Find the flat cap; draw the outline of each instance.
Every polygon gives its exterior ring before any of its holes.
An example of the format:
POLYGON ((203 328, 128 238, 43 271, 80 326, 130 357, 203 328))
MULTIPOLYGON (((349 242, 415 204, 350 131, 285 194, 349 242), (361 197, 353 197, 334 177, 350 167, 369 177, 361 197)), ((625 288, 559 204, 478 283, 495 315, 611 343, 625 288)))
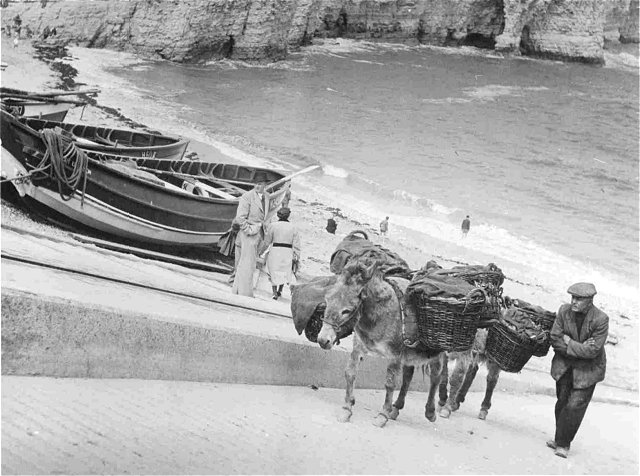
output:
POLYGON ((582 297, 586 298, 594 296, 597 292, 595 286, 591 283, 579 282, 581 283, 576 283, 570 286, 567 290, 568 293, 574 296, 578 297, 582 297))

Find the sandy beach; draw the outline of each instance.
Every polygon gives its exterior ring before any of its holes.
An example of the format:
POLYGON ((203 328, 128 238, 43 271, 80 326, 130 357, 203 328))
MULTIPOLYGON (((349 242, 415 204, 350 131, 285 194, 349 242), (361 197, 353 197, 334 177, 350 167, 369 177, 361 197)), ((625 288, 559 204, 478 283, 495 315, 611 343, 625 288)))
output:
MULTIPOLYGON (((299 229, 302 245, 302 272, 304 276, 329 275, 329 259, 336 246, 347 233, 353 230, 363 230, 368 233, 372 241, 379 242, 378 223, 371 223, 354 216, 348 216, 343 212, 320 202, 312 190, 306 188, 294 179, 292 185, 291 220, 299 229), (326 220, 336 211, 338 227, 335 235, 325 232, 326 220)), ((608 364, 605 384, 638 391, 638 326, 632 316, 627 316, 618 309, 603 307, 610 317, 610 338, 607 347, 608 364)), ((470 249, 461 252, 459 248, 451 247, 446 249, 438 248, 437 244, 421 241, 420 247, 416 246, 417 237, 409 230, 395 226, 392 216, 389 237, 384 245, 404 258, 413 269, 417 269, 429 260, 436 259, 444 268, 459 264, 487 264, 486 257, 475 253, 470 249), (427 254, 425 250, 434 250, 427 254)), ((58 78, 48 65, 34 58, 34 48, 24 39, 16 48, 2 47, 2 61, 9 65, 2 73, 2 86, 31 90, 41 90, 56 87, 58 78)), ((504 294, 531 302, 553 311, 570 298, 563 290, 549 289, 539 283, 525 283, 508 279, 504 284, 504 294)), ((122 119, 107 111, 110 105, 102 103, 98 94, 96 106, 72 109, 67 117, 67 122, 85 122, 95 125, 129 127, 122 119)), ((29 214, 2 200, 2 224, 18 226, 53 234, 66 232, 56 227, 31 218, 29 214)), ((220 150, 192 139, 187 153, 194 152, 201 158, 209 161, 232 162, 233 159, 220 150)), ((527 367, 542 372, 548 372, 552 356, 552 351, 544 358, 532 358, 527 367)), ((260 285, 262 292, 257 299, 269 299, 268 279, 263 278, 260 285)), ((509 269, 502 266, 505 275, 509 278, 509 269)), ((549 387, 553 388, 553 381, 549 376, 549 387)), ((287 290, 282 299, 290 298, 287 290)), ((9 44, 3 35, 3 46, 9 44)), ((601 306, 600 302, 596 298, 596 305, 601 306)))

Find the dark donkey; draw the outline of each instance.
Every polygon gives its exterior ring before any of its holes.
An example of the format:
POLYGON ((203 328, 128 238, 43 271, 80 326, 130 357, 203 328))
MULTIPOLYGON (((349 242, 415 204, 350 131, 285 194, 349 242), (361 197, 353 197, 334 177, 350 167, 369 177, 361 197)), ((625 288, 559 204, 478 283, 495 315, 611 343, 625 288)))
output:
POLYGON ((381 411, 374 421, 375 426, 384 426, 390 418, 395 420, 403 406, 416 366, 425 366, 430 378, 429 394, 425 409, 425 417, 431 421, 436 421, 435 398, 445 358, 445 353, 438 350, 418 350, 404 345, 402 308, 403 304, 392 284, 392 280, 398 288, 406 289, 409 281, 401 278, 384 278, 375 263, 368 267, 360 262, 354 262, 345 266, 335 285, 326 293, 326 308, 321 329, 317 340, 322 349, 330 349, 337 340, 337 336, 345 325, 354 325, 353 349, 350 360, 345 372, 346 384, 345 404, 339 420, 343 422, 349 421, 355 401, 353 394, 358 365, 367 353, 377 354, 388 359, 385 400, 381 411), (402 367, 402 383, 398 397, 392 406, 392 400, 397 378, 402 367))
POLYGON ((486 355, 485 350, 487 329, 478 329, 474 340, 473 347, 469 351, 448 353, 439 389, 439 396, 440 416, 447 419, 452 411, 456 411, 465 400, 466 395, 475 377, 481 363, 485 363, 487 370, 485 397, 482 402, 478 418, 485 420, 491 405, 492 396, 500 374, 500 368, 493 360, 486 355), (449 379, 448 364, 453 359, 456 363, 453 371, 449 379), (447 389, 448 379, 450 384, 450 392, 447 396, 447 389))

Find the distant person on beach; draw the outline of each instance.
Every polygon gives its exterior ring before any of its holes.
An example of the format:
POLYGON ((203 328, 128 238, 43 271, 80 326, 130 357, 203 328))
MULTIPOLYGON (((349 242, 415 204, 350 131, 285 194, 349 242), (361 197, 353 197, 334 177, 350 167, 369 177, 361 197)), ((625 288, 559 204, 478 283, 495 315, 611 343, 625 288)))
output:
POLYGON ((263 249, 271 246, 266 259, 267 268, 273 292, 273 299, 276 300, 281 297, 284 284, 292 283, 293 270, 299 261, 300 257, 300 240, 298 232, 293 224, 289 222, 290 208, 284 207, 277 211, 278 221, 271 224, 266 234, 263 245, 263 249))
POLYGON ((555 450, 555 455, 567 459, 570 446, 580 426, 597 383, 605 379, 606 357, 604 346, 608 336, 609 316, 593 305, 593 298, 596 293, 595 285, 588 283, 577 283, 570 286, 567 291, 571 296, 571 303, 562 305, 557 312, 550 336, 550 340, 555 352, 551 368, 551 375, 556 382, 557 401, 555 407, 555 418, 556 426, 554 439, 547 441, 547 446, 555 450))
POLYGON ((384 243, 388 232, 389 222, 389 217, 387 216, 384 220, 380 222, 380 229, 381 239, 382 243, 384 243))
POLYGON ((231 293, 253 297, 253 291, 254 283, 253 279, 258 257, 258 248, 264 235, 264 225, 269 198, 268 193, 264 191, 268 181, 265 173, 257 173, 255 179, 256 183, 253 189, 245 193, 240 197, 235 221, 239 227, 236 242, 236 269, 231 293))
POLYGON ((468 214, 465 219, 462 222, 461 226, 462 238, 466 237, 470 229, 470 218, 468 214))
POLYGON ((334 218, 335 217, 331 217, 327 220, 326 231, 332 234, 335 234, 337 228, 337 224, 334 218))

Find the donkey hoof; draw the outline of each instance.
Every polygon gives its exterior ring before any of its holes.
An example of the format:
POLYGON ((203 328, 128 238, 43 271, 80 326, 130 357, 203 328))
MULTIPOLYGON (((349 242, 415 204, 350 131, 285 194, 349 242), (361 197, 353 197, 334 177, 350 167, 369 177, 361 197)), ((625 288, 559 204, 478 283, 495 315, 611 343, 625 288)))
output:
POLYGON ((352 411, 348 409, 344 408, 342 408, 340 413, 338 417, 338 421, 342 423, 346 423, 349 422, 352 415, 352 411))
POLYGON ((488 414, 488 410, 484 409, 481 409, 478 415, 478 418, 482 420, 486 420, 486 418, 488 414))
POLYGON ((389 415, 389 418, 393 420, 396 420, 399 415, 399 409, 395 407, 392 407, 392 409, 389 415))
POLYGON ((373 421, 373 425, 377 427, 382 428, 387 424, 388 418, 387 416, 381 413, 375 417, 373 421))
POLYGON ((460 407, 460 403, 458 402, 453 402, 455 403, 451 404, 451 411, 457 411, 460 407))
POLYGON ((425 417, 431 422, 435 422, 437 418, 437 414, 436 414, 435 410, 430 412, 425 412, 425 417))
POLYGON ((449 407, 447 406, 445 406, 440 409, 439 414, 442 418, 449 418, 451 411, 449 407))

